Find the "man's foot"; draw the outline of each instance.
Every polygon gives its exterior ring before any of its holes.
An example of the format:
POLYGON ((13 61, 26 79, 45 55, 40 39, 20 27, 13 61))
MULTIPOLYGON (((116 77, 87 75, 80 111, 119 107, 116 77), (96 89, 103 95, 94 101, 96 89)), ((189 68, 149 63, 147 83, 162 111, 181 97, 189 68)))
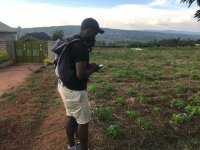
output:
POLYGON ((77 143, 72 147, 68 146, 68 150, 81 150, 80 144, 78 143, 77 145, 77 143))

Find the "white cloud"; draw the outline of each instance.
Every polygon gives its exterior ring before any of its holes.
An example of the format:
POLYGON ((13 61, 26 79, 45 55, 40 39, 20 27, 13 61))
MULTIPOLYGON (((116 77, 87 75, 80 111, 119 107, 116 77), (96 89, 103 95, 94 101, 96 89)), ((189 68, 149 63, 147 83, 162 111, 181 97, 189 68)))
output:
MULTIPOLYGON (((11 3, 3 1, 1 3, 0 16, 0 21, 1 21, 13 27, 21 26, 22 27, 52 26, 65 25, 79 25, 84 18, 88 17, 92 17, 97 19, 102 27, 110 28, 127 29, 135 30, 140 29, 159 29, 182 30, 191 30, 195 31, 200 29, 200 24, 197 20, 192 17, 196 10, 197 9, 193 8, 188 9, 186 6, 185 8, 169 9, 171 10, 152 7, 152 3, 149 5, 122 5, 111 8, 94 8, 72 7, 68 7, 64 6, 62 7, 54 6, 47 4, 40 4, 18 3, 13 2, 11 3)), ((166 0, 161 0, 160 5, 162 5, 167 2, 166 0)), ((158 0, 154 0, 154 4, 159 3, 158 0)))
POLYGON ((168 0, 153 0, 150 4, 150 6, 162 6, 168 3, 170 1, 168 0))

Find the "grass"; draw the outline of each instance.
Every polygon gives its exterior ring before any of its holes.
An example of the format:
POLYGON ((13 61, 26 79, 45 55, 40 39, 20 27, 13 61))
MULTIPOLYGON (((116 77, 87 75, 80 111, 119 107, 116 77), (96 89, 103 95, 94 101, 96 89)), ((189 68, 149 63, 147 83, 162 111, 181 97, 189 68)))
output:
POLYGON ((14 93, 9 92, 2 94, 1 97, 2 98, 8 101, 11 101, 16 99, 17 97, 18 96, 14 93))

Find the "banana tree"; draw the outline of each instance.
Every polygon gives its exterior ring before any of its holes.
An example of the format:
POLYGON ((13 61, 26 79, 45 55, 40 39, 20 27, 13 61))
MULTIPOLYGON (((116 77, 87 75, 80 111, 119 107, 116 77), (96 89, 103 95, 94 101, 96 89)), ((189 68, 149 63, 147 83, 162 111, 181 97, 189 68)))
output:
MULTIPOLYGON (((181 3, 187 3, 190 5, 187 7, 190 7, 193 3, 194 2, 196 1, 198 6, 200 7, 200 0, 181 0, 181 3)), ((200 10, 197 10, 194 16, 194 17, 198 19, 199 22, 200 20, 200 10)))

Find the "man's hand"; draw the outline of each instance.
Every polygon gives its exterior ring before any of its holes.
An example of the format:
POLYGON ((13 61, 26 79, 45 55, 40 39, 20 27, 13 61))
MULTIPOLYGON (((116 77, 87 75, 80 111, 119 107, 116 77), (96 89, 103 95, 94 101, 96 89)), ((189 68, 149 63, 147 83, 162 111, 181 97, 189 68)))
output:
POLYGON ((96 72, 101 68, 95 63, 90 63, 89 66, 89 70, 91 70, 91 72, 96 72))
POLYGON ((87 71, 87 62, 77 62, 76 65, 76 74, 77 78, 81 80, 87 78, 93 73, 99 70, 100 68, 97 64, 93 63, 89 64, 89 68, 87 71))

